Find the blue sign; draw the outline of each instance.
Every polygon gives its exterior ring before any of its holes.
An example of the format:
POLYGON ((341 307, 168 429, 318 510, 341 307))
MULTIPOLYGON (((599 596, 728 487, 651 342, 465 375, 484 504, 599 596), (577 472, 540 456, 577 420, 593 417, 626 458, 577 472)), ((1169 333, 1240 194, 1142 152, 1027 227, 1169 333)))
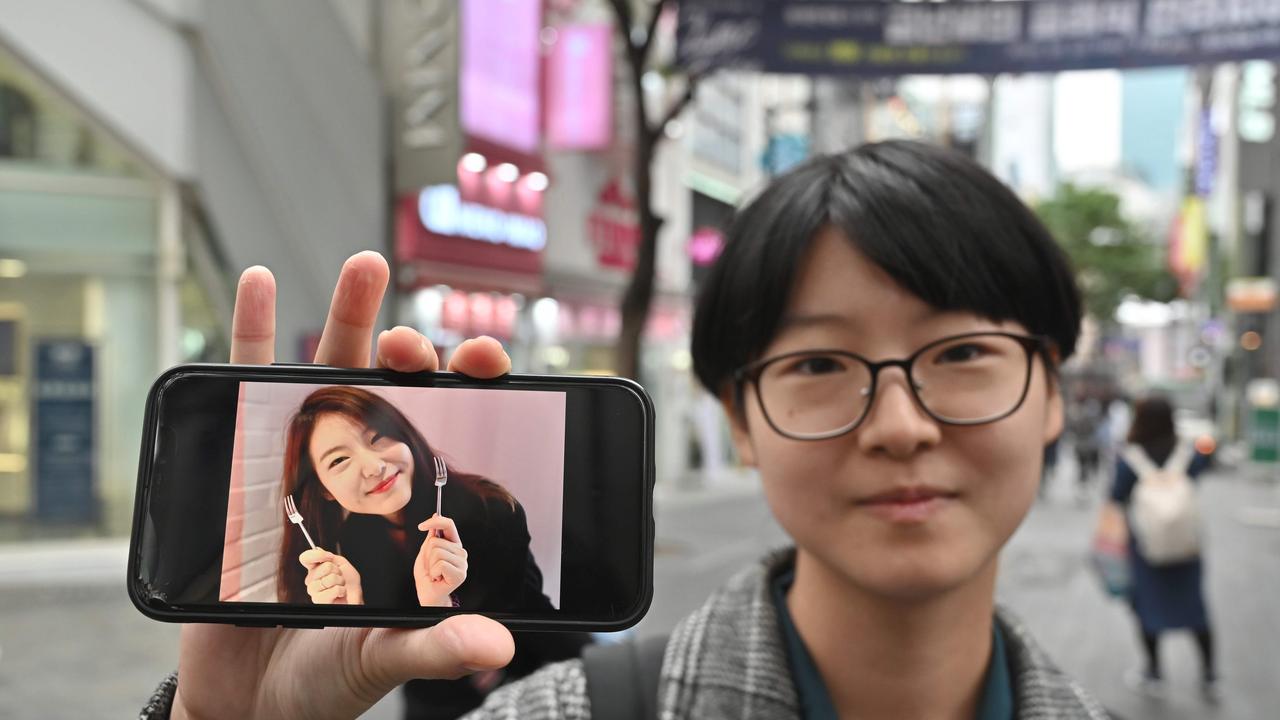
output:
POLYGON ((1041 72, 1084 69, 1190 65, 1280 56, 1280 2, 1269 0, 1025 0, 958 2, 755 0, 685 0, 680 7, 677 47, 679 64, 693 72, 731 63, 781 73, 887 76, 914 74, 1041 72))
POLYGON ((37 518, 46 521, 88 523, 96 521, 98 511, 95 493, 95 359, 94 348, 81 340, 40 340, 36 347, 34 389, 34 474, 37 518))
POLYGON ((802 163, 809 155, 809 144, 807 136, 795 134, 781 134, 770 137, 761 158, 762 168, 771 175, 779 175, 802 163))

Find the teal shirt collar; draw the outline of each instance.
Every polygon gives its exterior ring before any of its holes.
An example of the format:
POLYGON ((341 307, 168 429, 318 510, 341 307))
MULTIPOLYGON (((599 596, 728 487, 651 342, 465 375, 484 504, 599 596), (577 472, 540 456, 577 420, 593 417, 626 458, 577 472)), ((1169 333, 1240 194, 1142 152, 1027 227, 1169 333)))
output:
MULTIPOLYGON (((788 663, 801 707, 801 717, 807 720, 833 720, 837 718, 832 700, 812 658, 797 631, 786 604, 786 594, 794 580, 794 570, 789 569, 773 578, 771 589, 786 647, 788 663)), ((993 649, 976 715, 976 720, 1014 720, 1014 696, 1004 640, 998 624, 993 622, 993 649)))

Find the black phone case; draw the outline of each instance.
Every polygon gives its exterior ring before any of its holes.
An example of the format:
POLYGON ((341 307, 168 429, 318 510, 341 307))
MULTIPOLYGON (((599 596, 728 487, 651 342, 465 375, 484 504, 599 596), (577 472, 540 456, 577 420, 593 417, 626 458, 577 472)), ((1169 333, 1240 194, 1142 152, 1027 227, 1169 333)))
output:
POLYGON ((427 627, 455 614, 485 614, 516 630, 617 632, 638 624, 650 607, 653 591, 654 528, 652 499, 655 475, 654 460, 654 407, 643 387, 630 379, 617 377, 510 374, 491 379, 479 379, 452 372, 401 373, 379 368, 348 369, 309 363, 274 363, 270 365, 247 365, 200 363, 174 366, 160 375, 150 389, 146 403, 126 579, 128 596, 140 613, 163 622, 229 624, 248 627, 318 628, 327 627, 427 627), (140 570, 144 526, 153 475, 158 428, 160 396, 169 384, 187 374, 210 374, 241 381, 307 381, 338 384, 360 379, 373 380, 380 384, 417 387, 494 388, 588 385, 614 385, 630 391, 642 404, 644 419, 643 456, 642 528, 645 535, 641 542, 642 583, 634 604, 611 621, 584 619, 510 616, 469 610, 423 609, 423 614, 395 615, 384 610, 377 614, 361 612, 358 606, 324 606, 326 611, 289 605, 271 606, 265 610, 261 603, 227 609, 163 607, 151 604, 142 592, 140 570))

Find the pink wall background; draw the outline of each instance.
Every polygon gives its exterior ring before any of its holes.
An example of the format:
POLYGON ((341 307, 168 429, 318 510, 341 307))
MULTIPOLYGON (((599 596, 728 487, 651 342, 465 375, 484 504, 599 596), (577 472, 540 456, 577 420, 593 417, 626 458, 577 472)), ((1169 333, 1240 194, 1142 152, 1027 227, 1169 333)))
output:
MULTIPOLYGON (((452 467, 486 476, 509 490, 525 508, 531 539, 531 549, 543 575, 545 594, 559 608, 562 534, 565 403, 564 393, 433 388, 368 388, 396 405, 452 467)), ((235 439, 220 599, 231 601, 275 602, 275 565, 286 520, 282 510, 279 487, 286 422, 308 393, 325 385, 298 384, 242 383, 235 439)))

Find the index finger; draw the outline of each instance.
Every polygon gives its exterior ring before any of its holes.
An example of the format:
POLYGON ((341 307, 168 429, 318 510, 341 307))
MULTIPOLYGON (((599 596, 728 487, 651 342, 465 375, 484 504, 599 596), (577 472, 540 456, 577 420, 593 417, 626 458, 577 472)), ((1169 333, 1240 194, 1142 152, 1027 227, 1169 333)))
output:
POLYGON ((448 540, 461 544, 460 537, 454 521, 447 517, 439 515, 433 515, 432 517, 418 525, 418 529, 422 531, 427 531, 429 536, 431 530, 439 530, 443 532, 443 537, 448 540))
POLYGON ((299 562, 305 567, 309 569, 321 563, 329 561, 333 559, 333 555, 327 551, 320 548, 313 548, 302 552, 299 556, 299 562))
POLYGON ((232 363, 255 364, 271 364, 274 359, 275 322, 275 302, 276 290, 274 278, 268 269, 262 266, 253 266, 243 272, 238 284, 233 314, 230 359, 232 363))

